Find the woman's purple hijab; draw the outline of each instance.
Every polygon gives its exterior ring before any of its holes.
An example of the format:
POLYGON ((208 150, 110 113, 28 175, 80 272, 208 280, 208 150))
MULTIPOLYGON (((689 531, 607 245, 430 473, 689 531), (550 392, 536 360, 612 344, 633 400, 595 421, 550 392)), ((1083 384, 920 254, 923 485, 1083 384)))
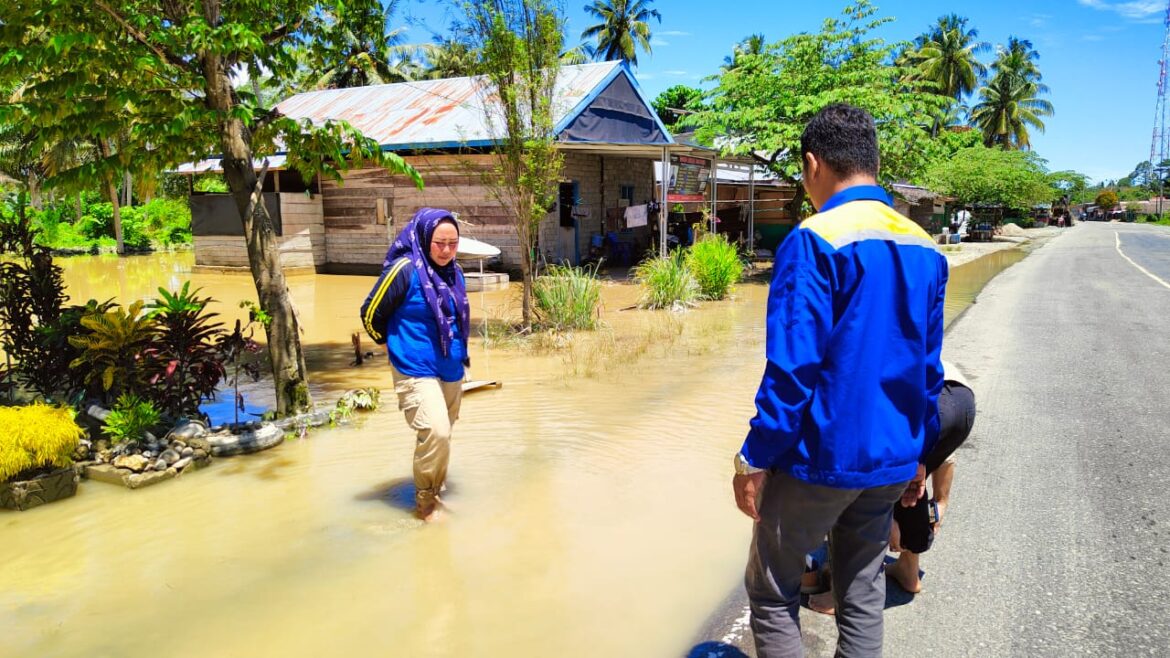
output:
POLYGON ((452 222, 458 232, 458 225, 451 213, 447 210, 432 208, 420 208, 391 245, 383 264, 383 271, 403 256, 409 258, 418 276, 426 301, 432 312, 439 330, 440 345, 444 356, 450 355, 450 347, 455 335, 452 321, 457 322, 460 334, 466 342, 469 335, 469 304, 461 269, 454 259, 445 266, 439 267, 429 257, 430 244, 437 226, 444 220, 452 222), (455 318, 449 316, 452 306, 455 310, 455 318))

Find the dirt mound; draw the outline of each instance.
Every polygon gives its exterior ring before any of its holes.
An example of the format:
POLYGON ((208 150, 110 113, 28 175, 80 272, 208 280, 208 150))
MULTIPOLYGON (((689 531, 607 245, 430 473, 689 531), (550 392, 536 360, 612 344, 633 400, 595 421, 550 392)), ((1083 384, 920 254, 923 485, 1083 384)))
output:
POLYGON ((1027 237, 1026 231, 1013 223, 1007 223, 1002 226, 1000 235, 1011 237, 1027 237))

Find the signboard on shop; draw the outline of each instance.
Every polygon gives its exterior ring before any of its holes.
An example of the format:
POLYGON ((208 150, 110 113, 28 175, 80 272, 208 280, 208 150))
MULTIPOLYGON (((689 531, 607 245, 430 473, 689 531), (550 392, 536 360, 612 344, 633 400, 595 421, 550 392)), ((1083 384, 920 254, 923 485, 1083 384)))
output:
POLYGON ((705 159, 676 155, 672 155, 670 159, 671 164, 667 197, 667 202, 688 202, 705 200, 707 187, 711 171, 711 162, 705 159))

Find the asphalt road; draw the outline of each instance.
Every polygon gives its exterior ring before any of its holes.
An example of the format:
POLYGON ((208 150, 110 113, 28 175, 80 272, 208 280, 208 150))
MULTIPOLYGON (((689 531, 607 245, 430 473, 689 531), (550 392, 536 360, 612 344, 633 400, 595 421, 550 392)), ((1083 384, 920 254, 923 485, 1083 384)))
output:
MULTIPOLYGON (((994 279, 947 335, 943 354, 969 374, 979 410, 973 434, 960 452, 951 508, 933 549, 922 557, 924 593, 912 597, 890 583, 887 603, 885 653, 890 656, 1170 656, 1170 371, 1170 229, 1146 225, 1086 223, 1067 230, 994 279)), ((705 633, 702 656, 752 656, 750 633, 729 630, 745 602, 740 594, 705 633)), ((801 609, 809 656, 831 656, 836 632, 830 618, 801 609)))

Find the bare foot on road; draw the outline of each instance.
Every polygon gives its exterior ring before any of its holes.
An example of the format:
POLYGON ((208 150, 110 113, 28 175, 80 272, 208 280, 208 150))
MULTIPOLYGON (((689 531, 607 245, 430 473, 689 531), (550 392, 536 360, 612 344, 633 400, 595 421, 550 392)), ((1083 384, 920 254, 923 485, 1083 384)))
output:
POLYGON ((922 591, 922 587, 918 565, 917 557, 908 551, 903 551, 895 562, 891 564, 887 564, 885 568, 887 576, 892 577, 907 593, 916 594, 922 591))
POLYGON ((835 615, 835 601, 832 590, 830 590, 819 594, 810 595, 808 599, 808 607, 812 610, 816 612, 828 615, 835 615))

